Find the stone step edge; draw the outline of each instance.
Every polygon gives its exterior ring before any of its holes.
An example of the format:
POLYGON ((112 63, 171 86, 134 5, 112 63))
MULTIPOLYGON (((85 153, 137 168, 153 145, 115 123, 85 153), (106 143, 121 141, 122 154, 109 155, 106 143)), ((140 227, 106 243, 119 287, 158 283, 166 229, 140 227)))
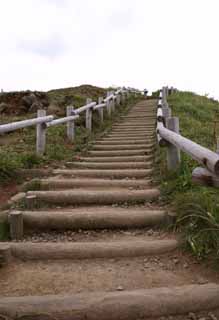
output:
POLYGON ((115 258, 120 258, 135 257, 157 255, 175 251, 180 245, 177 240, 170 239, 170 240, 146 240, 112 241, 104 242, 100 241, 94 242, 72 242, 48 243, 16 242, 0 244, 0 250, 7 248, 11 253, 12 258, 22 259, 26 261, 31 260, 64 260, 62 259, 70 260, 95 259, 104 258, 108 259, 115 258))
POLYGON ((35 211, 9 211, 9 223, 10 221, 10 216, 17 213, 21 214, 24 226, 24 228, 29 228, 37 230, 83 230, 110 229, 121 229, 142 228, 154 226, 169 226, 174 222, 175 218, 164 211, 148 210, 125 210, 121 210, 116 207, 109 210, 103 208, 101 213, 95 209, 86 211, 86 209, 76 210, 67 210, 63 208, 63 210, 53 210, 45 211, 47 210, 35 211))
POLYGON ((11 319, 23 319, 23 316, 39 319, 41 316, 43 320, 46 314, 46 319, 50 320, 54 319, 59 320, 101 320, 133 320, 154 317, 171 316, 187 314, 191 312, 210 311, 217 309, 219 306, 219 285, 212 283, 202 285, 186 285, 179 287, 167 287, 118 292, 101 292, 81 293, 73 295, 56 295, 34 296, 12 297, 2 297, 0 301, 0 314, 11 319))

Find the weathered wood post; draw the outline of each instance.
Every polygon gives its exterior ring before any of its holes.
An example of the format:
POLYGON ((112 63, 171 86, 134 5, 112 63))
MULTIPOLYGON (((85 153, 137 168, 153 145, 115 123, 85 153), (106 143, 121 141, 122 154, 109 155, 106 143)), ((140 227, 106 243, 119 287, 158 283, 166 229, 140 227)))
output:
POLYGON ((21 240, 23 237, 23 216, 22 212, 18 211, 11 211, 10 214, 9 218, 10 220, 10 235, 11 239, 16 240, 21 240))
POLYGON ((119 106, 120 106, 120 94, 117 94, 116 99, 116 105, 119 106))
POLYGON ((124 104, 126 100, 125 93, 123 92, 122 91, 121 96, 122 104, 124 104))
MULTIPOLYGON (((106 106, 107 110, 107 113, 110 118, 111 114, 111 104, 110 100, 107 100, 106 105, 107 103, 107 108, 106 106)), ((107 91, 107 97, 111 96, 110 95, 110 91, 107 91)))
MULTIPOLYGON (((75 122, 73 121, 68 121, 67 124, 67 137, 69 140, 69 141, 73 142, 75 137, 75 122)), ((72 116, 74 111, 74 107, 72 106, 67 106, 66 110, 66 114, 67 118, 68 116, 72 116)))
MULTIPOLYGON (((111 107, 112 113, 115 112, 115 102, 114 97, 111 101, 111 107)), ((114 94, 113 90, 112 92, 111 90, 111 95, 114 94)))
MULTIPOLYGON (((91 133, 92 129, 92 109, 90 108, 86 110, 86 129, 88 129, 91 133)), ((88 104, 92 102, 92 99, 88 98, 87 97, 86 104, 88 104)))
MULTIPOLYGON (((45 151, 46 143, 46 128, 47 128, 45 123, 40 123, 42 124, 37 124, 36 129, 36 151, 37 155, 43 155, 45 151)), ((37 113, 37 117, 42 117, 46 116, 46 110, 38 110, 37 113)))
MULTIPOLYGON (((98 111, 100 119, 100 122, 103 123, 104 117, 103 112, 103 108, 99 108, 98 111)), ((102 104, 103 102, 103 97, 99 97, 98 100, 98 104, 102 104)))
POLYGON ((168 103, 166 107, 165 105, 162 109, 164 122, 164 123, 167 128, 167 120, 169 117, 170 119, 172 115, 172 111, 171 108, 168 107, 168 103))
MULTIPOLYGON (((180 149, 169 143, 167 146, 167 164, 168 170, 175 170, 179 167, 180 161, 180 149)), ((176 117, 172 117, 166 119, 168 129, 177 133, 179 133, 179 119, 176 117)))

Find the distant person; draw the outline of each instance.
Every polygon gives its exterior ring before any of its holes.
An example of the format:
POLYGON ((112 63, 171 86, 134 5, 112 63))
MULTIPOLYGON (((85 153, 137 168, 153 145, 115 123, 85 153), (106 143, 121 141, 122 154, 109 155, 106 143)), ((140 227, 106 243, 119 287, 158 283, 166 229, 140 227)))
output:
POLYGON ((146 89, 144 89, 144 94, 145 98, 147 98, 148 90, 146 89))

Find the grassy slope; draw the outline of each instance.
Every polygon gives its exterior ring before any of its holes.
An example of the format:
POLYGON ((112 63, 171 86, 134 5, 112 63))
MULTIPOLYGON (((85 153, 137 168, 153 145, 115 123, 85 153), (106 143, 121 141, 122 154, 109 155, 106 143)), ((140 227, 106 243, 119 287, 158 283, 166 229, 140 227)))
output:
MULTIPOLYGON (((162 161, 159 162, 159 166, 161 180, 163 201, 175 206, 177 213, 177 225, 180 229, 185 237, 189 246, 196 256, 205 257, 209 255, 219 258, 219 190, 214 188, 198 186, 191 183, 191 174, 193 169, 199 165, 188 156, 182 153, 182 162, 178 171, 174 173, 167 173, 165 157, 165 150, 161 150, 161 157, 162 161)), ((214 127, 213 120, 215 119, 216 111, 219 110, 219 103, 205 97, 196 95, 189 92, 180 92, 168 97, 168 101, 174 116, 178 116, 180 120, 180 130, 182 135, 212 150, 215 150, 214 127)))
MULTIPOLYGON (((100 133, 105 129, 110 127, 113 120, 105 118, 104 124, 100 126, 97 112, 95 112, 93 118, 93 131, 91 136, 84 127, 85 118, 84 112, 77 121, 76 130, 76 139, 73 145, 66 139, 66 125, 61 125, 49 128, 47 131, 47 144, 45 156, 40 158, 35 155, 35 146, 36 132, 35 127, 31 127, 23 129, 7 134, 0 136, 0 185, 10 180, 14 180, 14 173, 16 169, 23 168, 31 168, 34 166, 40 166, 59 163, 63 160, 67 161, 72 159, 75 154, 88 146, 90 140, 92 140, 96 134, 100 133)), ((78 87, 54 90, 48 92, 51 104, 56 106, 56 110, 61 110, 57 113, 61 114, 65 112, 66 105, 73 103, 76 108, 83 105, 87 96, 97 101, 97 96, 104 96, 106 93, 106 89, 86 85, 78 87)), ((29 114, 25 117, 23 116, 13 117, 1 117, 1 123, 5 123, 22 120, 25 118, 32 118, 36 116, 36 114, 29 114)), ((129 101, 133 104, 133 99, 129 101)), ((125 109, 125 106, 121 107, 125 109)))

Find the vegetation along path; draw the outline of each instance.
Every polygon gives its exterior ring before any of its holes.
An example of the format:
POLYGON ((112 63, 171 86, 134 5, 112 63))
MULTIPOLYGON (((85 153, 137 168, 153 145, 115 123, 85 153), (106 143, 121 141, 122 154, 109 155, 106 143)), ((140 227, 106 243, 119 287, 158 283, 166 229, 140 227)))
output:
POLYGON ((20 208, 10 212, 11 223, 16 220, 14 237, 22 233, 22 224, 18 224, 23 217, 24 227, 24 235, 22 239, 0 244, 0 256, 11 261, 0 271, 0 319, 58 319, 73 320, 86 319, 99 320, 180 319, 218 319, 219 293, 217 278, 211 271, 200 265, 188 254, 183 252, 180 242, 167 227, 174 221, 174 214, 159 205, 160 191, 153 181, 153 174, 155 150, 156 100, 143 100, 135 105, 127 115, 122 116, 121 121, 114 124, 112 131, 94 144, 87 154, 67 163, 64 168, 54 170, 52 176, 38 180, 26 194, 28 208, 20 208))

